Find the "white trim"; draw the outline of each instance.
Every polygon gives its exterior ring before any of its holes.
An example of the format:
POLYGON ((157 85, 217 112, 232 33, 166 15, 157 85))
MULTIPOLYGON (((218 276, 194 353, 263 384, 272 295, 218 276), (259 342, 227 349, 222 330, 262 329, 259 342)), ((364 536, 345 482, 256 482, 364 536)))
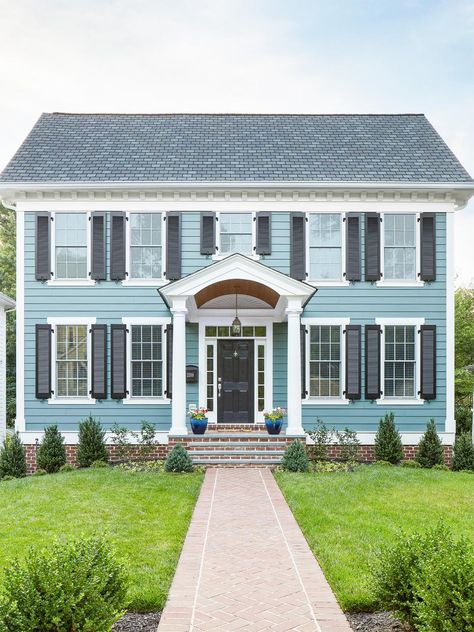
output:
POLYGON ((25 418, 25 238, 24 213, 21 211, 17 211, 16 242, 16 312, 17 316, 16 321, 16 416, 15 427, 17 431, 24 432, 26 427, 25 418))
MULTIPOLYGON (((44 431, 20 431, 20 437, 23 443, 27 445, 35 445, 37 440, 39 442, 44 438, 44 431)), ((65 440, 65 445, 76 445, 79 441, 79 435, 78 431, 60 431, 65 440)), ((168 444, 168 431, 157 431, 155 435, 156 444, 161 445, 168 444)), ((136 440, 132 431, 127 433, 126 438, 130 445, 137 445, 132 441, 136 440)), ((105 434, 105 442, 110 445, 112 441, 113 432, 107 431, 105 434)))
POLYGON ((421 266, 421 240, 420 215, 419 211, 415 213, 406 211, 405 215, 415 215, 415 279, 393 279, 385 280, 385 219, 386 215, 393 215, 398 213, 386 212, 380 214, 381 219, 380 240, 380 265, 381 279, 375 283, 376 286, 385 287, 423 287, 425 282, 420 280, 421 266))
POLYGON ((344 326, 350 324, 350 318, 344 317, 301 317, 301 324, 316 325, 337 325, 344 326))
POLYGON ((346 269, 346 239, 345 232, 346 212, 334 212, 329 214, 339 215, 340 221, 340 229, 341 243, 340 247, 341 255, 341 276, 339 279, 323 280, 312 278, 310 272, 310 251, 311 247, 310 242, 310 215, 320 215, 325 213, 312 211, 305 213, 305 245, 306 277, 307 283, 317 287, 336 287, 349 286, 351 282, 345 279, 346 269))
POLYGON ((166 325, 170 324, 172 319, 169 317, 122 317, 122 324, 126 325, 128 330, 131 326, 138 325, 154 325, 161 326, 162 330, 162 391, 163 395, 160 397, 142 397, 132 396, 131 391, 131 364, 132 360, 131 347, 131 335, 127 332, 126 344, 127 354, 126 388, 127 392, 126 397, 122 399, 122 405, 166 405, 171 403, 171 399, 167 398, 164 394, 166 382, 167 352, 167 348, 165 330, 166 325))
POLYGON ((421 317, 415 318, 409 318, 405 317, 395 318, 375 318, 375 323, 381 326, 382 330, 380 348, 380 372, 381 396, 376 400, 376 404, 382 406, 410 406, 423 404, 426 402, 420 396, 420 383, 421 349, 419 331, 420 326, 425 324, 425 319, 421 317), (385 326, 411 326, 415 327, 415 382, 414 386, 415 396, 406 398, 390 397, 385 397, 385 326))
POLYGON ((153 214, 147 210, 134 209, 126 212, 125 231, 125 263, 126 277, 122 282, 122 286, 135 287, 143 286, 160 287, 168 282, 164 276, 166 264, 166 251, 167 241, 165 237, 167 230, 166 220, 167 216, 165 212, 161 211, 154 211, 161 215, 161 277, 156 279, 150 278, 135 278, 131 277, 130 252, 131 245, 130 240, 130 214, 153 214))
POLYGON ((350 400, 342 397, 338 398, 338 397, 333 398, 327 397, 316 397, 314 396, 310 397, 309 395, 304 399, 302 399, 302 406, 329 406, 348 405, 350 402, 350 400))
POLYGON ((51 211, 50 247, 50 268, 52 273, 52 277, 46 283, 53 286, 94 286, 97 282, 90 278, 91 264, 91 259, 92 255, 91 250, 91 211, 77 210, 75 211, 51 211), (56 216, 57 212, 71 214, 82 214, 86 216, 86 246, 87 260, 86 258, 87 277, 78 279, 74 278, 56 278, 56 216))
POLYGON ((92 373, 91 368, 92 354, 92 340, 90 330, 91 326, 96 324, 96 317, 77 317, 71 316, 69 317, 48 317, 47 321, 53 328, 53 333, 51 337, 51 377, 52 391, 51 398, 47 399, 48 405, 93 405, 97 401, 90 395, 92 386, 92 373), (72 397, 68 398, 64 397, 57 397, 56 393, 57 389, 56 381, 57 345, 57 336, 56 325, 85 325, 87 328, 87 385, 88 397, 72 397))
POLYGON ((454 378, 455 370, 455 281, 454 254, 454 217, 448 214, 446 217, 446 417, 445 428, 446 432, 456 433, 455 406, 454 396, 455 392, 455 382, 454 378))

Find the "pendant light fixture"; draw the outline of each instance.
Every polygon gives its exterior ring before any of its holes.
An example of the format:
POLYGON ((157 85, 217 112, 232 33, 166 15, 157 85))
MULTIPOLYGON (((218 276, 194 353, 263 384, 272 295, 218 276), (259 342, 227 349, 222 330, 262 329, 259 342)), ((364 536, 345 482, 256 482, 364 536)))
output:
POLYGON ((233 320, 232 327, 232 336, 237 336, 235 337, 241 336, 241 334, 242 328, 240 319, 238 317, 238 292, 239 286, 235 286, 235 319, 233 320))

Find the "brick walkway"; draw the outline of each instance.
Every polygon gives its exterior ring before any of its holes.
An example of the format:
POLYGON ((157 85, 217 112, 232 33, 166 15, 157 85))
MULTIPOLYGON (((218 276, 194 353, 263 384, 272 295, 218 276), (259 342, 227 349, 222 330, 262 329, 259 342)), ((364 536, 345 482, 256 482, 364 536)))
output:
POLYGON ((250 469, 208 469, 193 516, 158 632, 244 631, 249 632, 284 631, 309 632, 351 632, 350 627, 269 470, 250 469))

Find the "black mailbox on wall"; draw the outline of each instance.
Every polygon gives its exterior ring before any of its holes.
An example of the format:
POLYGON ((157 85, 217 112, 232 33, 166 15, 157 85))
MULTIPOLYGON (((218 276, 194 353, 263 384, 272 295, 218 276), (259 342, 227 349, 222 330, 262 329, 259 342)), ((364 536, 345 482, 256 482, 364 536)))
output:
POLYGON ((194 365, 187 365, 186 368, 186 382, 189 383, 198 383, 198 367, 194 365))

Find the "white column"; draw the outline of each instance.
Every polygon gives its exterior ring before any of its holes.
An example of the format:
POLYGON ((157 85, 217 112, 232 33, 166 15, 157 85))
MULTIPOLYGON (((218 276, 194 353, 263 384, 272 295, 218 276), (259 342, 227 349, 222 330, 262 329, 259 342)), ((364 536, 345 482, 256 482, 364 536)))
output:
POLYGON ((172 423, 169 435, 178 435, 187 434, 186 417, 186 344, 185 340, 186 332, 185 328, 187 310, 185 305, 185 301, 174 301, 171 310, 173 317, 173 351, 172 384, 172 423))
POLYGON ((288 341, 287 382, 288 390, 287 417, 288 421, 287 434, 304 434, 302 423, 301 388, 301 355, 300 332, 300 317, 302 310, 300 300, 296 301, 289 299, 286 311, 288 324, 288 341))

